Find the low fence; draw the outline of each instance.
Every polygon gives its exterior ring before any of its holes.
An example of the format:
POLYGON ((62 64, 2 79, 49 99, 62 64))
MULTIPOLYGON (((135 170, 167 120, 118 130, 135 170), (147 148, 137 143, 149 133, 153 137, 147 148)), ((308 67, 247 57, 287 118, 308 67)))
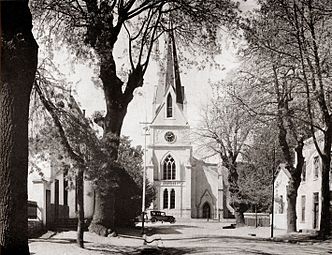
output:
POLYGON ((38 214, 37 213, 39 209, 36 201, 28 201, 28 234, 29 238, 32 238, 37 237, 44 233, 45 231, 45 227, 44 229, 43 222, 38 218, 38 214))
POLYGON ((266 227, 270 226, 270 215, 267 213, 244 213, 245 224, 249 226, 262 227, 266 227))
POLYGON ((31 219, 37 219, 37 208, 38 210, 37 202, 33 201, 28 201, 28 218, 31 219))

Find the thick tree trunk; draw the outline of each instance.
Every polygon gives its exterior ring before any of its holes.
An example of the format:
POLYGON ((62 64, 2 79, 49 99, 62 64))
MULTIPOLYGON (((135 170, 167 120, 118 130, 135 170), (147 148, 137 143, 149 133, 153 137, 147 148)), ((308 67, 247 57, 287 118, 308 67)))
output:
POLYGON ((247 204, 239 202, 235 202, 230 205, 233 207, 235 216, 236 223, 236 227, 241 227, 245 226, 244 212, 248 209, 248 208, 247 204))
POLYGON ((331 170, 331 153, 332 131, 332 123, 326 132, 324 138, 324 144, 322 160, 322 167, 321 190, 321 202, 322 200, 321 208, 321 212, 320 229, 319 234, 320 238, 325 239, 330 235, 331 226, 330 228, 331 221, 330 208, 330 199, 331 201, 330 192, 330 186, 329 182, 330 178, 329 174, 331 170))
POLYGON ((241 227, 245 225, 244 217, 244 213, 248 208, 248 204, 247 204, 242 200, 239 189, 238 180, 238 175, 236 167, 236 163, 229 163, 236 161, 222 156, 223 164, 228 170, 228 174, 229 190, 231 197, 231 202, 230 204, 234 210, 235 217, 236 221, 236 225, 237 227, 241 227))
POLYGON ((89 227, 89 231, 92 232, 97 233, 97 234, 102 236, 106 236, 111 233, 115 230, 115 214, 114 210, 115 198, 114 192, 110 190, 106 193, 96 189, 95 192, 95 205, 93 217, 92 221, 89 227))
POLYGON ((37 62, 38 46, 31 32, 32 26, 32 20, 27 1, 1 1, 0 5, 1 13, 1 72, 0 95, 0 211, 0 240, 0 254, 14 254, 29 255, 28 238, 27 194, 28 156, 28 116, 30 95, 34 79, 37 66, 37 62))
POLYGON ((289 184, 287 188, 287 232, 296 232, 297 230, 297 214, 296 210, 297 198, 297 193, 301 182, 301 178, 302 170, 304 165, 303 146, 304 148, 303 138, 299 138, 299 140, 295 149, 296 153, 297 162, 296 167, 292 167, 292 162, 288 162, 289 171, 291 175, 291 179, 289 180, 289 184))
POLYGON ((76 182, 77 186, 77 195, 78 211, 77 213, 78 217, 77 236, 77 244, 82 248, 84 248, 84 226, 85 228, 84 221, 84 171, 80 166, 80 169, 78 170, 76 182))
MULTIPOLYGON (((107 113, 105 117, 103 125, 104 131, 104 141, 106 142, 110 155, 110 160, 115 161, 118 156, 118 151, 122 126, 124 118, 127 112, 128 101, 124 102, 124 96, 122 92, 122 82, 116 75, 116 69, 114 60, 111 54, 106 57, 101 55, 100 77, 102 81, 106 101, 107 113)), ((115 230, 115 214, 114 210, 115 206, 115 191, 111 188, 107 191, 101 191, 98 189, 95 190, 96 194, 95 205, 93 219, 89 227, 89 230, 100 235, 106 236, 115 230)))
POLYGON ((296 232, 297 228, 296 226, 297 216, 296 210, 297 194, 297 188, 293 180, 290 180, 287 189, 287 232, 296 232))

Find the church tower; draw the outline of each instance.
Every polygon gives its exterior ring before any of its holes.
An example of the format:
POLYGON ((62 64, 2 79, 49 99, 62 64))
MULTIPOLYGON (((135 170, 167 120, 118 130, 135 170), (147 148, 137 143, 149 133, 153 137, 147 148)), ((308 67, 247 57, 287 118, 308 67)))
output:
POLYGON ((148 146, 149 150, 147 155, 149 160, 147 167, 147 178, 155 185, 157 192, 156 199, 152 204, 150 209, 157 210, 161 210, 178 218, 191 218, 191 166, 190 161, 192 154, 192 148, 189 138, 190 128, 186 116, 186 105, 184 88, 181 84, 179 66, 174 37, 172 32, 169 32, 166 53, 166 65, 165 72, 160 78, 159 84, 156 88, 155 95, 153 101, 153 119, 150 128, 150 142, 148 146))

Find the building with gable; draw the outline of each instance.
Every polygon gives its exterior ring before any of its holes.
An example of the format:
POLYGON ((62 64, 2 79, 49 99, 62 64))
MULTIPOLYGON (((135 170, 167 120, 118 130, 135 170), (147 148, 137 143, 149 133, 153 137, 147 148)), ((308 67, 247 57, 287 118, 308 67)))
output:
POLYGON ((157 194, 156 199, 148 209, 161 210, 178 218, 205 218, 220 219, 228 215, 230 207, 227 208, 225 188, 220 164, 209 163, 196 159, 193 154, 193 150, 190 138, 190 127, 187 116, 187 105, 184 86, 181 83, 179 67, 174 36, 170 33, 167 44, 166 70, 156 89, 153 101, 153 117, 150 127, 150 141, 148 145, 147 160, 147 179, 156 186, 157 194))
MULTIPOLYGON (((321 210, 321 199, 322 201, 321 192, 322 164, 321 159, 316 149, 312 137, 304 141, 303 155, 305 160, 305 162, 302 170, 301 181, 298 191, 296 208, 297 218, 297 230, 319 230, 321 210)), ((274 225, 276 228, 285 229, 287 228, 287 198, 286 194, 288 183, 291 175, 282 163, 278 168, 278 172, 274 184, 275 193, 274 200, 274 217, 275 215, 274 225)), ((319 131, 316 135, 319 145, 322 146, 323 142, 323 138, 319 131)), ((332 188, 330 183, 330 192, 332 188)))

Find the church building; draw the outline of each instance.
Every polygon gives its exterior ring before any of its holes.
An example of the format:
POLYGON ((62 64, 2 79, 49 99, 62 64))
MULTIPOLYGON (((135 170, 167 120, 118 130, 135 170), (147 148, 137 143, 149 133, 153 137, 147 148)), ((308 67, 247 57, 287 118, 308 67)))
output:
POLYGON ((181 84, 179 65, 175 44, 174 37, 171 33, 167 41, 166 69, 157 86, 153 101, 153 114, 152 121, 150 125, 150 141, 148 145, 147 160, 147 177, 151 183, 153 183, 157 191, 156 198, 148 210, 160 210, 165 212, 178 218, 202 218, 221 219, 228 216, 227 215, 231 209, 227 204, 227 193, 222 172, 222 167, 218 164, 207 163, 194 157, 191 141, 191 132, 190 125, 187 118, 187 105, 185 92, 185 88, 181 84))

